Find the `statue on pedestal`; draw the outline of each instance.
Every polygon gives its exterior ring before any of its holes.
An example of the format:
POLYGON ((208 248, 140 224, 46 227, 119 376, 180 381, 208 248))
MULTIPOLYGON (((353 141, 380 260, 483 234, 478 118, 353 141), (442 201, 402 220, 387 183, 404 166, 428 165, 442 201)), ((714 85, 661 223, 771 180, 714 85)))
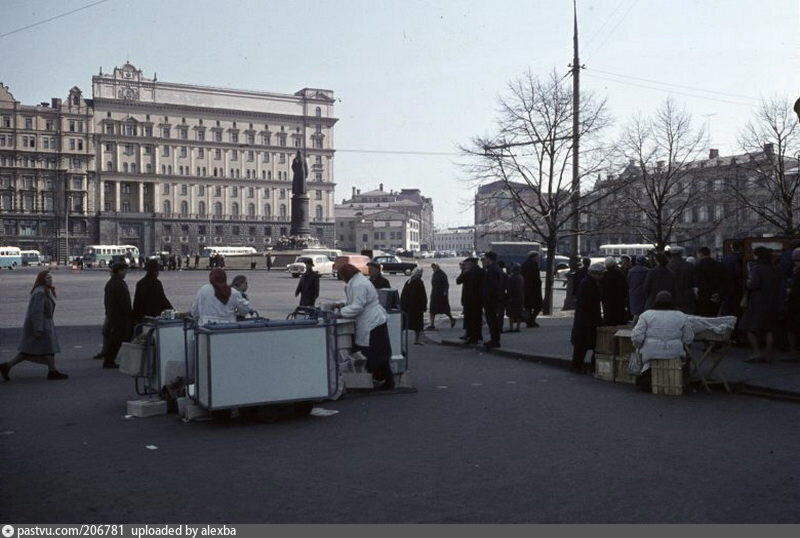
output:
POLYGON ((293 178, 292 185, 291 216, 291 230, 290 234, 299 238, 303 239, 308 237, 310 233, 309 216, 309 198, 307 194, 306 184, 306 180, 308 176, 308 166, 306 161, 299 149, 292 163, 293 178))

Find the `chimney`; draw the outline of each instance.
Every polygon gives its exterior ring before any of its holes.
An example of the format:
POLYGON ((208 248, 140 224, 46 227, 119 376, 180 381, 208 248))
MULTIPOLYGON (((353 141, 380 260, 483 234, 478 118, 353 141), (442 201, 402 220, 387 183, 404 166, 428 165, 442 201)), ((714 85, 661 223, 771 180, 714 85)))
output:
POLYGON ((53 107, 55 109, 60 108, 62 102, 61 99, 57 98, 52 98, 51 101, 52 109, 53 107))
POLYGON ((715 159, 719 158, 719 150, 717 149, 713 149, 713 148, 709 150, 709 159, 715 159))
POLYGON ((379 186, 379 190, 382 191, 383 191, 384 184, 382 183, 380 183, 379 186))
POLYGON ((763 149, 764 153, 768 156, 772 156, 774 151, 774 145, 771 143, 768 143, 764 144, 763 149))
POLYGON ((360 195, 360 189, 356 189, 356 194, 359 195, 360 195))
POLYGON ((352 188, 352 196, 355 197, 356 195, 356 188, 354 185, 352 188))

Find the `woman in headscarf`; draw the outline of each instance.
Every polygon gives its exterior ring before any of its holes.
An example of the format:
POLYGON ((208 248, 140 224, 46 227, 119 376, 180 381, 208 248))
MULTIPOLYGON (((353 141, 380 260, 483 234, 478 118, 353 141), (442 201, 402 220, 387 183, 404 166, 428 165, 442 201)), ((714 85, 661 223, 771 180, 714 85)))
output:
POLYGON ((423 270, 417 267, 405 284, 401 293, 401 309, 406 313, 407 319, 407 329, 415 331, 415 345, 422 345, 421 335, 424 327, 424 314, 427 309, 427 296, 424 284, 422 280, 423 270))
POLYGON ((49 271, 45 270, 38 274, 30 294, 29 303, 23 327, 23 336, 18 348, 19 353, 10 362, 0 363, 0 374, 6 381, 10 380, 9 373, 12 367, 25 360, 47 365, 48 369, 47 380, 61 380, 69 377, 65 374, 58 372, 55 367, 55 354, 61 351, 55 329, 53 318, 56 303, 55 299, 56 295, 52 277, 49 271))
POLYGON ((340 303, 340 318, 355 319, 355 349, 363 354, 367 359, 366 367, 368 372, 372 373, 374 380, 382 384, 380 389, 394 389, 394 380, 390 364, 392 352, 387 324, 388 316, 378 299, 378 294, 372 283, 353 264, 347 264, 338 269, 338 277, 345 282, 346 303, 340 303))
POLYGON ((522 274, 521 266, 517 263, 513 263, 510 268, 510 275, 507 281, 506 288, 506 295, 507 299, 506 308, 506 313, 509 319, 509 332, 520 332, 520 327, 523 316, 523 311, 525 307, 525 280, 522 274))
POLYGON ((238 290, 228 285, 225 271, 220 268, 214 268, 209 275, 209 283, 202 286, 198 292, 192 305, 192 315, 202 326, 208 323, 235 322, 237 315, 243 316, 253 311, 249 303, 238 290))
POLYGON ((449 300, 449 281, 447 276, 438 264, 434 263, 431 266, 433 272, 431 282, 430 313, 430 324, 427 330, 436 330, 435 323, 435 316, 438 314, 445 314, 450 320, 452 329, 456 322, 452 315, 449 300))

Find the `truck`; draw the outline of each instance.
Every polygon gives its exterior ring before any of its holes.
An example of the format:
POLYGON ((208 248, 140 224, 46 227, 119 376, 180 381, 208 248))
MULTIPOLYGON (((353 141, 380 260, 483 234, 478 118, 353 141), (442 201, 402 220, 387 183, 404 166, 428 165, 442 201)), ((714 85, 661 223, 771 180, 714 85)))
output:
POLYGON ((542 250, 541 244, 537 242, 490 242, 490 250, 497 255, 497 260, 505 262, 506 266, 510 266, 513 263, 521 264, 526 261, 530 252, 535 251, 541 254, 542 250))

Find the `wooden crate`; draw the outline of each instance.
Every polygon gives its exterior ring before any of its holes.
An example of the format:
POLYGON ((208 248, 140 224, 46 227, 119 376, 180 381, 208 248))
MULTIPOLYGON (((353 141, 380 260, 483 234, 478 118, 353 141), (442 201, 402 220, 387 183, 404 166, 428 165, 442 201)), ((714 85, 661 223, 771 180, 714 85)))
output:
POLYGON ((682 395, 684 392, 682 358, 673 358, 671 359, 650 359, 650 365, 652 376, 652 393, 666 395, 682 395))
POLYGON ((614 359, 613 355, 602 354, 600 353, 595 353, 594 357, 595 361, 595 367, 594 378, 607 381, 614 381, 614 359))
POLYGON ((694 339, 696 341, 719 342, 725 342, 729 340, 731 332, 727 332, 723 334, 717 334, 709 330, 705 330, 695 334, 694 339))
POLYGON ((631 330, 621 330, 616 333, 615 338, 617 342, 617 355, 623 357, 628 357, 634 349, 631 338, 630 334, 631 330))
POLYGON ((624 326, 602 326, 597 328, 596 333, 595 353, 610 355, 614 355, 618 354, 617 346, 617 342, 614 336, 617 331, 629 327, 626 325, 624 326))
POLYGON ((635 384, 636 378, 628 373, 629 354, 623 356, 619 355, 615 357, 615 374, 614 381, 622 383, 635 384))

